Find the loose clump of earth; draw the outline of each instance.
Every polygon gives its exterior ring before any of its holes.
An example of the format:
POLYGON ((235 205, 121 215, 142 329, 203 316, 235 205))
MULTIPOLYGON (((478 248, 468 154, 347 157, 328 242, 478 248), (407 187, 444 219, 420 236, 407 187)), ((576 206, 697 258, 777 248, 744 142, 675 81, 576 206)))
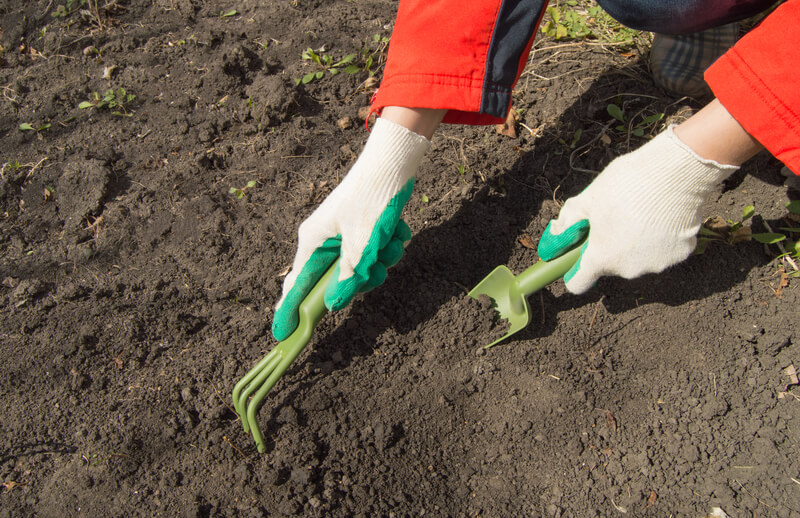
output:
MULTIPOLYGON (((650 83, 644 47, 538 39, 514 97, 517 139, 489 127, 444 127, 435 137, 404 215, 415 235, 385 284, 320 321, 311 344, 276 386, 259 415, 268 450, 260 455, 231 408, 232 386, 274 345, 269 326, 285 272, 293 257, 297 226, 344 176, 367 137, 358 110, 369 104, 391 31, 397 2, 215 2, 125 0, 113 3, 12 2, 0 8, 0 355, 0 516, 285 516, 704 516, 717 506, 731 516, 797 516, 800 512, 800 389, 790 372, 800 365, 797 279, 784 283, 777 250, 752 242, 718 243, 666 272, 631 281, 604 278, 585 296, 571 296, 559 281, 530 299, 535 317, 529 326, 493 349, 483 349, 499 329, 494 314, 464 294, 499 263, 519 272, 538 258, 518 237, 537 239, 564 199, 581 191, 612 158, 643 143, 661 128, 656 124, 641 138, 610 127, 607 103, 616 102, 627 116, 661 113, 671 122, 702 105, 669 97, 650 83), (338 59, 355 52, 360 70, 301 81, 316 66, 300 56, 308 47, 338 59), (123 106, 99 105, 109 91, 123 106)), ((757 207, 753 227, 781 218, 790 197, 776 161, 764 154, 748 164, 704 207, 704 214, 735 220, 750 203, 757 207)))
POLYGON ((511 326, 507 318, 503 318, 497 310, 493 300, 488 295, 482 294, 474 299, 470 297, 460 297, 460 302, 453 312, 459 319, 471 322, 471 330, 465 330, 466 333, 473 333, 481 337, 488 336, 488 342, 483 345, 488 345, 505 336, 511 326))

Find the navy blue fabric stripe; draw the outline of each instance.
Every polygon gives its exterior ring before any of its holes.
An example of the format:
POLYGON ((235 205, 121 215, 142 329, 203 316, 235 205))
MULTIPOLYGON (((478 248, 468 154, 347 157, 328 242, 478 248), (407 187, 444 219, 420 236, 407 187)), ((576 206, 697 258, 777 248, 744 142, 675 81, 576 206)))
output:
POLYGON ((751 17, 769 8, 776 3, 775 0, 597 0, 603 9, 619 22, 634 29, 672 35, 686 35, 751 17))
POLYGON ((505 117, 510 100, 511 92, 521 56, 537 28, 537 22, 547 3, 547 0, 503 0, 497 18, 487 57, 480 111, 498 117, 505 117))

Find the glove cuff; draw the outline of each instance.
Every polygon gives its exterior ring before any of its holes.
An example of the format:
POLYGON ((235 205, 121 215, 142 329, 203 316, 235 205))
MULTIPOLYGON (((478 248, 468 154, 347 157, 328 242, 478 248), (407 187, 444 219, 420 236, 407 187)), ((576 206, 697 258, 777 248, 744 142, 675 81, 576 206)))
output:
POLYGON ((672 174, 665 174, 663 178, 665 186, 676 182, 691 190, 705 191, 720 183, 733 173, 738 170, 738 166, 722 164, 713 160, 702 158, 678 137, 674 131, 675 125, 671 125, 651 142, 653 154, 648 159, 653 160, 653 164, 663 163, 672 174))
POLYGON ((421 161, 431 144, 430 140, 415 133, 400 125, 385 119, 378 118, 375 123, 365 146, 344 182, 353 182, 359 186, 357 190, 370 198, 374 198, 384 203, 402 188, 414 176, 421 161))
POLYGON ((695 232, 698 225, 698 209, 716 187, 736 170, 738 166, 720 164, 715 161, 702 158, 674 134, 674 125, 668 128, 643 147, 626 157, 631 162, 622 166, 630 166, 632 171, 646 176, 631 180, 647 193, 658 193, 657 197, 643 195, 639 200, 641 206, 638 213, 647 214, 651 217, 657 219, 670 215, 666 219, 675 219, 672 223, 673 227, 695 232))

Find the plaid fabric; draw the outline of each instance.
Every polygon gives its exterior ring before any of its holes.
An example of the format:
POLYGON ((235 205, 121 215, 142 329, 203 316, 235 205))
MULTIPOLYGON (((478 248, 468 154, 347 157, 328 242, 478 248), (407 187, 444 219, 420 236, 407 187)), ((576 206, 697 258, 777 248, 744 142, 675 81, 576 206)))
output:
POLYGON ((675 36, 669 35, 655 34, 650 53, 650 67, 653 78, 657 85, 674 94, 698 98, 710 96, 711 92, 703 77, 704 71, 715 61, 735 44, 739 31, 739 23, 731 23, 692 34, 675 36))

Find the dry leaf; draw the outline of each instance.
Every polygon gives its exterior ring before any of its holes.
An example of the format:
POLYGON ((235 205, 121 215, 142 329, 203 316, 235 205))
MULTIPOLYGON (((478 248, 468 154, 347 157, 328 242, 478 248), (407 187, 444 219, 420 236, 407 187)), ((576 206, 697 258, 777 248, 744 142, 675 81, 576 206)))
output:
POLYGON ((604 133, 600 138, 600 140, 603 144, 607 146, 611 144, 611 139, 608 135, 604 133))
POLYGON ((376 89, 378 85, 378 79, 374 77, 369 77, 366 81, 365 79, 364 87, 365 89, 370 90, 376 89))
POLYGON ((512 107, 509 111, 505 121, 503 124, 499 124, 495 126, 497 133, 507 136, 511 138, 517 138, 516 124, 518 117, 517 113, 512 107))
POLYGON ((782 292, 783 288, 789 285, 789 278, 784 269, 782 267, 779 271, 781 277, 779 283, 778 288, 774 292, 779 299, 782 298, 782 292))
POLYGON ((790 386, 792 386, 800 383, 798 379, 797 371, 793 364, 791 364, 783 370, 783 374, 787 377, 789 381, 786 386, 787 391, 790 386))
POLYGON ((750 241, 751 239, 752 232, 750 227, 741 227, 734 231, 730 235, 730 240, 731 244, 737 244, 735 243, 750 241))
POLYGON ((537 248, 533 241, 532 237, 528 234, 523 234, 518 237, 518 242, 524 247, 530 249, 535 249, 537 248))
POLYGON ((650 494, 647 500, 647 503, 646 508, 648 508, 655 504, 655 501, 656 503, 658 497, 656 492, 652 490, 651 490, 650 494))
POLYGON ((608 428, 612 430, 612 432, 616 432, 617 428, 616 420, 615 419, 613 415, 610 410, 605 410, 606 417, 607 423, 608 428))
POLYGON ((718 216, 713 217, 708 219, 703 225, 708 229, 723 235, 727 235, 730 225, 722 217, 718 216))
POLYGON ((16 487, 20 485, 20 484, 14 481, 8 481, 2 482, 2 486, 8 491, 12 490, 16 487))
POLYGON ((45 187, 43 191, 44 200, 45 202, 52 201, 53 197, 53 191, 49 188, 45 187))

